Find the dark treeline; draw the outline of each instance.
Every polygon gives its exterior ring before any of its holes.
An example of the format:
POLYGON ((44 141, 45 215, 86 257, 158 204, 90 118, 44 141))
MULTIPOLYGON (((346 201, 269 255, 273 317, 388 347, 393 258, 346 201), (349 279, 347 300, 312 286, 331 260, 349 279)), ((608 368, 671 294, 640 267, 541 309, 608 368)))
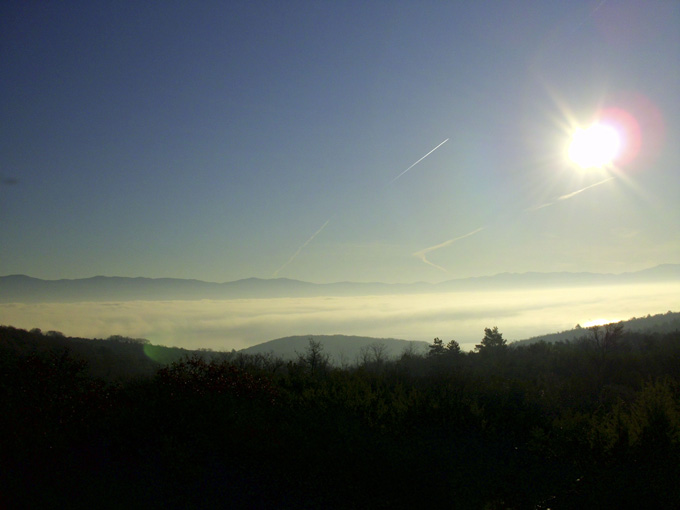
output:
POLYGON ((105 358, 100 349, 149 349, 143 341, 121 338, 89 343, 100 354, 83 356, 84 340, 70 344, 62 335, 0 327, 1 508, 489 508, 679 508, 680 496, 680 333, 625 332, 619 324, 586 330, 580 341, 509 348, 498 329, 486 329, 474 353, 462 353, 457 343, 435 339, 426 355, 406 350, 398 359, 387 359, 377 344, 352 366, 332 367, 320 344, 311 339, 307 350, 288 363, 269 355, 248 356, 231 353, 186 356, 165 362, 129 363, 130 377, 122 377, 123 365, 112 372, 94 371, 87 364, 105 358))

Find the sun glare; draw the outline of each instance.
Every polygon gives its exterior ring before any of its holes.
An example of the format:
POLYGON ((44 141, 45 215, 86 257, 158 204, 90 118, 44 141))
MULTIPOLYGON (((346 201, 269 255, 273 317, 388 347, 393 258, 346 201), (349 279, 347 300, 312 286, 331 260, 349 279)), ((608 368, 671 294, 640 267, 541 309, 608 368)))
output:
POLYGON ((585 129, 579 129, 574 133, 569 150, 569 156, 572 161, 582 168, 586 169, 590 168, 603 167, 610 164, 616 159, 619 154, 621 143, 619 134, 616 129, 611 126, 604 124, 595 124, 585 129))
POLYGON ((602 326, 607 324, 616 323, 622 320, 622 319, 603 318, 599 318, 597 319, 591 320, 584 323, 583 323, 582 327, 602 326))

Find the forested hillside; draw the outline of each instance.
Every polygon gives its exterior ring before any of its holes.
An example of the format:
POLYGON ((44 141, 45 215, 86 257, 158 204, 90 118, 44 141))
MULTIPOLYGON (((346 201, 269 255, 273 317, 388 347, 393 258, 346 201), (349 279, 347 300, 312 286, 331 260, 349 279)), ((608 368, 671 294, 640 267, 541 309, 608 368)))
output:
MULTIPOLYGON (((680 329, 680 313, 669 311, 663 314, 648 315, 644 317, 634 317, 624 321, 621 321, 627 332, 650 333, 669 333, 680 329)), ((579 324, 573 329, 556 333, 545 334, 523 340, 519 340, 512 343, 512 346, 527 345, 544 341, 549 343, 558 342, 576 341, 590 335, 588 328, 584 328, 579 324)))
MULTIPOLYGON (((510 349, 497 328, 482 331, 476 352, 462 353, 456 343, 435 339, 425 355, 407 350, 394 360, 371 356, 345 368, 332 367, 320 344, 312 340, 296 359, 288 362, 264 355, 189 356, 161 366, 130 367, 135 377, 95 375, 81 354, 57 336, 0 327, 0 431, 5 439, 0 445, 0 506, 10 508, 459 508, 678 508, 680 497, 680 332, 628 332, 618 324, 587 330, 582 342, 542 343, 510 349)), ((119 342, 143 353, 144 342, 119 342)))

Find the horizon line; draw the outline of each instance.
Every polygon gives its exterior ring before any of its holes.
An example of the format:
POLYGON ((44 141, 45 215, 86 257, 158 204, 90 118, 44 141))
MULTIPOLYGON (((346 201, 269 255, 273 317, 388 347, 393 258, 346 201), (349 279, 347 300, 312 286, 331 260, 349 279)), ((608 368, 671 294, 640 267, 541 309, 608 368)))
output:
POLYGON ((192 281, 219 285, 240 282, 248 280, 271 281, 283 280, 306 283, 317 285, 358 284, 407 285, 415 285, 420 284, 435 285, 447 282, 461 280, 493 277, 505 275, 518 275, 541 274, 603 275, 617 276, 637 273, 653 269, 669 266, 680 266, 680 262, 675 263, 660 263, 637 270, 617 272, 575 271, 506 271, 476 275, 455 277, 441 280, 435 282, 420 280, 416 281, 400 282, 345 280, 338 280, 323 282, 284 277, 276 277, 272 278, 252 276, 223 281, 211 281, 198 278, 163 276, 158 277, 146 276, 127 276, 98 274, 91 276, 55 278, 44 278, 33 276, 23 273, 16 273, 0 275, 0 278, 22 277, 49 282, 86 280, 97 278, 140 280, 171 280, 192 281))

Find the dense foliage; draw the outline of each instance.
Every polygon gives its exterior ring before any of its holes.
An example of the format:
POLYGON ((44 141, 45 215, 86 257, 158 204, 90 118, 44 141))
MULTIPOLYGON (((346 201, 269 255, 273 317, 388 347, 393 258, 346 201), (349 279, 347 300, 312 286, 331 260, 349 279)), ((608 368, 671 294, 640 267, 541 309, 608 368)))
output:
MULTIPOLYGON (((195 356, 143 368, 131 366, 134 377, 95 376, 63 337, 2 327, 0 331, 0 415, 1 507, 52 508, 435 508, 679 508, 680 496, 680 333, 627 333, 613 326, 585 331, 582 341, 509 348, 496 328, 487 330, 475 353, 462 353, 457 343, 436 339, 426 356, 406 351, 397 359, 386 359, 377 346, 354 366, 334 367, 314 340, 298 360, 285 363, 270 356, 195 356)), ((143 342, 117 342, 118 347, 143 349, 143 342)))

